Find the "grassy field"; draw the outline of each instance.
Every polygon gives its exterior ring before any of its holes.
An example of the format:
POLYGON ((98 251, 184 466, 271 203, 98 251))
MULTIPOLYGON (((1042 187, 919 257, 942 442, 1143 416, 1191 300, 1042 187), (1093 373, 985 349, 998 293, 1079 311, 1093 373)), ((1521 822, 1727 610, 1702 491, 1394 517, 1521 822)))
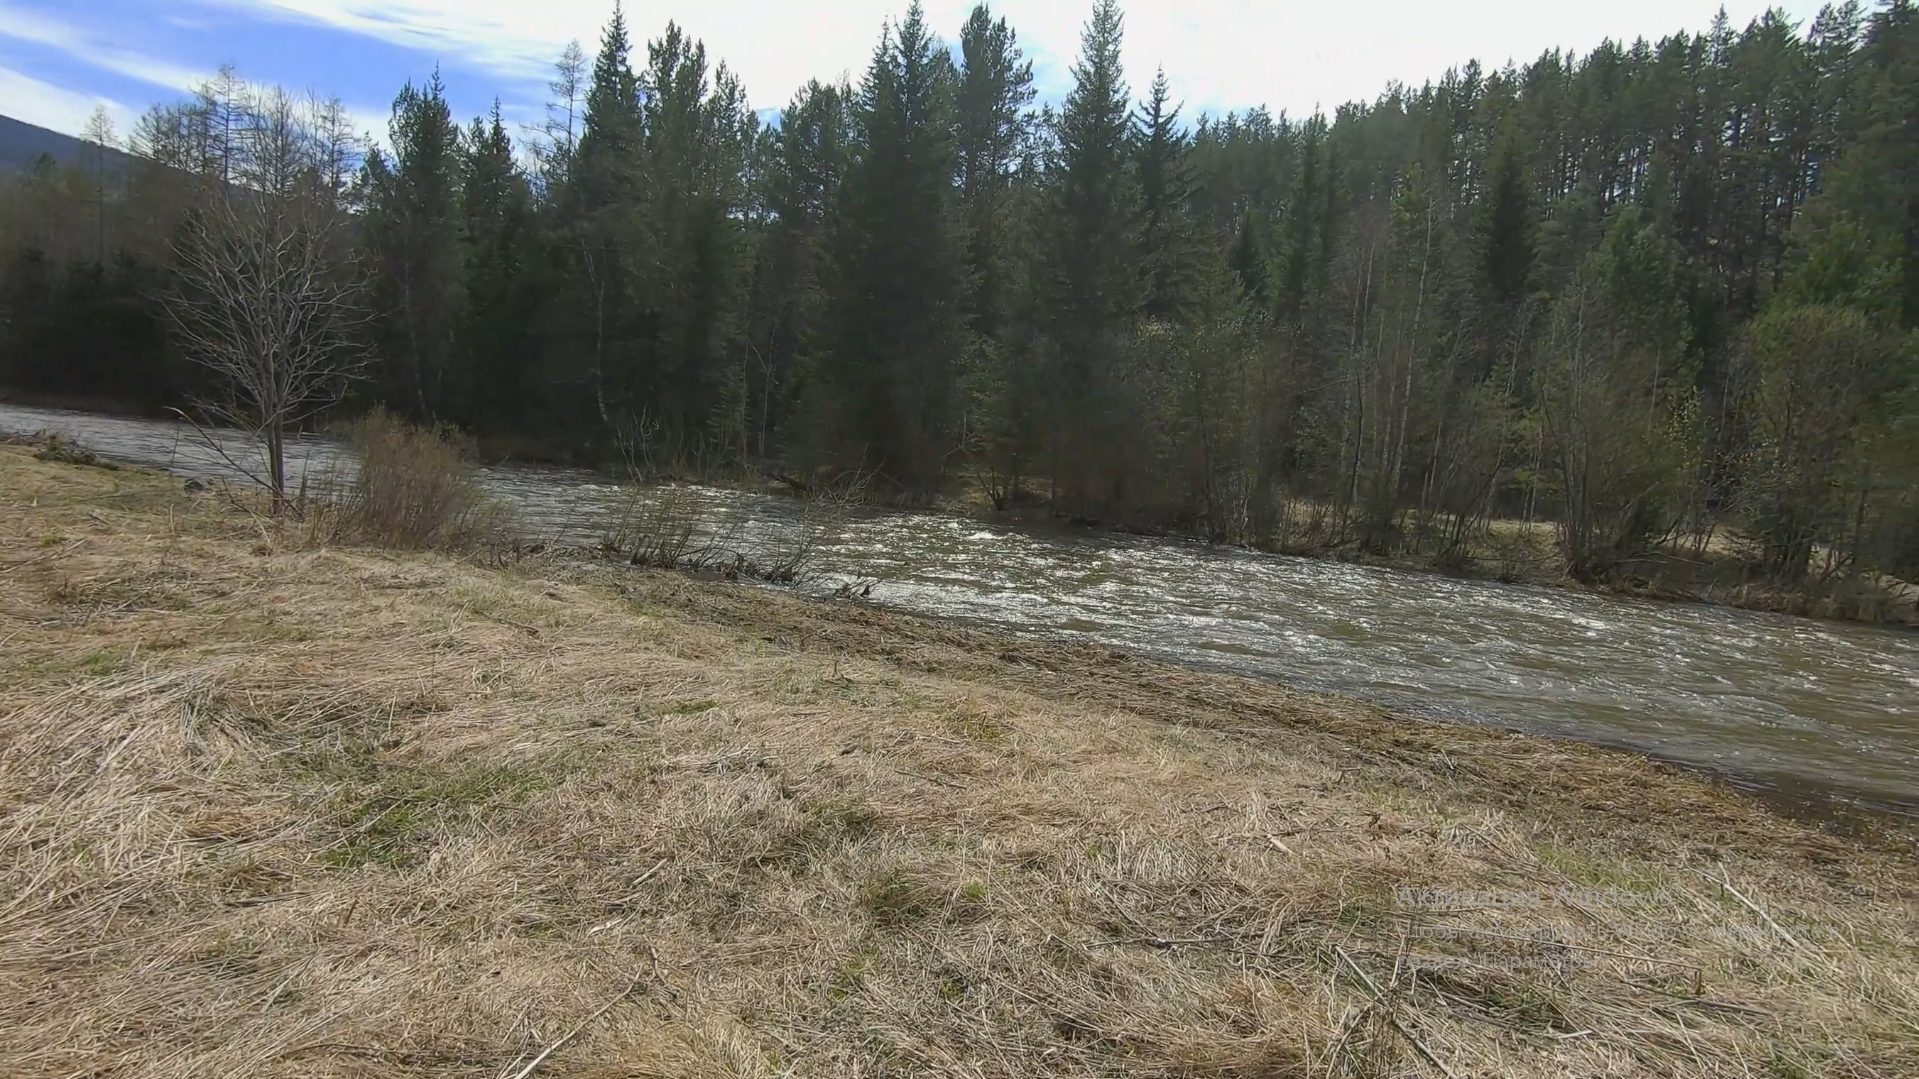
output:
POLYGON ((164 476, 42 462, 20 447, 0 451, 0 1075, 39 1076, 1454 1076, 1919 1076, 1919 872, 1906 834, 1840 838, 1780 817, 1716 784, 1628 755, 1531 737, 1400 719, 1373 707, 1085 648, 1012 641, 851 604, 557 561, 319 547, 164 476))

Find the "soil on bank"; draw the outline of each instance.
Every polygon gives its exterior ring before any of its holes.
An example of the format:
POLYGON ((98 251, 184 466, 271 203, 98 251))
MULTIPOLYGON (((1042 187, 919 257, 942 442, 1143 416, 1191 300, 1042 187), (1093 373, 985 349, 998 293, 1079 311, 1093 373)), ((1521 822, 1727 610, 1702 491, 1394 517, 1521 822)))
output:
POLYGON ((0 1016, 0 1075, 769 1076, 1919 1076, 1919 872, 1904 834, 1835 835, 1777 816, 1719 784, 1626 754, 1527 736, 1405 720, 1374 707, 1084 648, 1015 641, 871 609, 674 576, 492 557, 314 548, 215 495, 189 495, 168 477, 47 462, 0 446, 0 1016))

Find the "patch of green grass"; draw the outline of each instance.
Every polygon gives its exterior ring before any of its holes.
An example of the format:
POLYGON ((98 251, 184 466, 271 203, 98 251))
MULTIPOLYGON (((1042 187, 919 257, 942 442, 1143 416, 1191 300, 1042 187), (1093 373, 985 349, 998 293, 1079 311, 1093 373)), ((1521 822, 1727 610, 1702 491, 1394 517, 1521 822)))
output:
POLYGON ((807 802, 802 806, 810 818, 809 839, 815 846, 829 846, 851 842, 864 837, 874 830, 880 818, 878 812, 863 798, 849 794, 841 794, 807 802))
POLYGON ((662 714, 673 715, 692 715, 709 711, 718 707, 718 702, 711 699, 680 701, 663 710, 662 714))
POLYGON ((416 770, 391 774, 369 791, 335 797, 335 815, 343 836, 321 856, 330 867, 348 869, 371 864, 399 869, 415 863, 430 844, 434 832, 463 817, 472 817, 522 804, 546 784, 541 776, 517 767, 498 766, 443 773, 416 770))
POLYGON ((957 891, 951 901, 952 915, 955 921, 973 922, 985 919, 990 913, 989 907, 990 889, 984 881, 973 880, 965 883, 957 891))
POLYGON ((1815 1079, 1815 1073, 1805 1066, 1787 1057, 1775 1048, 1766 1062, 1767 1073, 1777 1079, 1815 1079))
POLYGON ((850 958, 832 974, 826 987, 827 996, 830 1002, 836 1005, 844 1002, 863 987, 865 976, 872 970, 873 956, 870 951, 861 951, 850 958))
POLYGON ((1393 920, 1396 901, 1391 891, 1383 884, 1371 881, 1349 881, 1340 896, 1336 919, 1338 924, 1356 929, 1374 930, 1393 920))
POLYGON ((975 741, 992 744, 1002 741, 1006 736, 1006 728, 991 717, 966 710, 958 710, 946 716, 946 726, 955 734, 975 741))
POLYGON ((1623 891, 1654 893, 1664 887, 1664 881, 1650 868, 1589 855, 1574 849, 1547 842, 1538 844, 1536 849, 1541 861, 1574 881, 1600 889, 1615 887, 1623 891))
POLYGON ((1546 1032, 1565 1025, 1565 1016, 1556 1002, 1539 987, 1527 984, 1512 986, 1493 984, 1487 988, 1481 1000, 1491 1009, 1504 1013, 1525 1029, 1535 1032, 1546 1032))
POLYGON ((82 672, 98 677, 110 676, 120 670, 125 664, 126 656, 118 652, 105 650, 99 650, 89 653, 80 660, 78 666, 82 672))
POLYGON ((782 830, 766 849, 751 860, 761 868, 778 865, 805 870, 828 862, 844 849, 872 832, 880 819, 879 814, 861 797, 847 792, 821 796, 803 796, 799 803, 800 814, 790 827, 782 830))
POLYGON ((940 998, 949 1002, 957 1002, 965 997, 971 986, 969 979, 959 969, 949 967, 939 970, 936 991, 940 998))
POLYGON ((936 912, 937 904, 930 900, 926 890, 902 869, 895 867, 877 874, 869 880, 861 896, 860 905, 873 919, 881 927, 898 927, 921 922, 936 912))
POLYGON ((342 783, 363 785, 375 783, 385 768, 381 755, 384 749, 397 747, 397 743, 384 745, 364 730, 326 739, 308 739, 293 747, 280 758, 296 780, 312 780, 328 786, 336 786, 342 783))

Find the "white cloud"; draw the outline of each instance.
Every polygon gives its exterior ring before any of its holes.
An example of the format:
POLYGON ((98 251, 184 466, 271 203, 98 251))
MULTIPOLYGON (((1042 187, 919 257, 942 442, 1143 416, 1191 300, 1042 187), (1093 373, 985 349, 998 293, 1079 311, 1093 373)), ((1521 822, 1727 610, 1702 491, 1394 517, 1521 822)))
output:
MULTIPOLYGON (((1555 46, 1585 53, 1608 37, 1623 41, 1707 30, 1723 0, 1609 0, 1604 3, 1540 2, 1536 0, 1465 0, 1453 3, 1401 0, 1338 4, 1292 0, 1186 0, 1182 3, 1129 4, 1125 59, 1135 92, 1142 91, 1162 63, 1176 94, 1198 108, 1219 111, 1262 103, 1298 115, 1356 100, 1373 100, 1394 80, 1417 86, 1475 58, 1490 68, 1528 63, 1555 46)), ((1066 40, 1061 15, 1046 25, 1041 13, 1061 6, 1046 0, 1009 0, 1005 8, 1017 27, 1030 19, 1049 43, 1066 40)), ((1724 0, 1724 6, 1737 28, 1772 5, 1765 0, 1724 0)), ((1785 0, 1782 7, 1809 15, 1819 0, 1785 0)))
MULTIPOLYGON (((1125 58, 1135 90, 1141 90, 1162 63, 1180 96, 1197 107, 1219 109, 1263 104, 1296 112, 1374 97, 1392 80, 1418 84, 1472 58, 1497 67, 1510 58, 1523 63, 1554 46, 1587 50, 1605 37, 1629 38, 1705 29, 1722 0, 1609 0, 1604 4, 1542 3, 1537 0, 1378 0, 1338 6, 1314 0, 1136 0, 1126 5, 1128 30, 1125 58)), ((902 14, 906 0, 821 0, 808 4, 742 0, 629 0, 626 16, 637 43, 657 34, 670 18, 678 22, 741 75, 756 107, 780 106, 809 78, 828 80, 864 69, 884 19, 902 14)), ((578 37, 591 55, 612 0, 218 0, 258 14, 309 20, 449 58, 455 57, 512 78, 542 78, 565 41, 578 37)), ((1002 0, 993 10, 1009 19, 1041 71, 1043 91, 1062 93, 1091 0, 1002 0)), ((955 38, 972 0, 928 0, 928 17, 949 40, 955 38)), ((1737 26, 1765 10, 1766 0, 1725 0, 1737 26)), ((1808 18, 1819 0, 1786 0, 1786 10, 1808 18)))
POLYGON ((70 91, 47 83, 6 67, 0 67, 0 99, 7 103, 5 111, 7 115, 27 123, 78 137, 96 108, 105 107, 122 139, 130 132, 136 116, 134 111, 112 99, 70 91))
MULTIPOLYGON (((82 62, 142 82, 174 91, 191 91, 211 79, 215 72, 188 67, 120 48, 80 28, 47 17, 0 6, 0 35, 52 48, 82 62)), ((122 137, 129 133, 138 113, 107 98, 61 88, 14 71, 5 73, 15 82, 6 84, 7 92, 0 95, 6 115, 76 136, 96 104, 106 104, 122 137), (45 122, 28 114, 35 109, 59 122, 45 122), (11 89, 16 84, 23 88, 16 92, 11 89)), ((347 111, 353 129, 383 141, 387 136, 389 116, 386 107, 348 104, 347 111)), ((327 97, 335 88, 314 87, 314 92, 327 97)), ((217 33, 217 27, 207 23, 205 30, 217 33)))
POLYGON ((21 10, 0 7, 0 35, 58 50, 79 61, 129 78, 170 89, 183 90, 197 85, 212 74, 122 48, 92 33, 60 21, 21 10))

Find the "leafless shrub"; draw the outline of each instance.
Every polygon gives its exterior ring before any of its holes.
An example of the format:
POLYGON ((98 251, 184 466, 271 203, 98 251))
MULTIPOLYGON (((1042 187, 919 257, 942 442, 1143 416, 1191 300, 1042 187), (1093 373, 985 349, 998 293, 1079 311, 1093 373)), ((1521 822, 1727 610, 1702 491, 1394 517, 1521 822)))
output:
POLYGON ((700 545, 695 542, 698 521, 697 514, 681 491, 668 487, 650 489, 628 488, 603 535, 601 549, 603 553, 627 557, 635 565, 681 568, 696 557, 700 545))
POLYGON ((118 470, 119 466, 100 457, 87 448, 59 434, 45 435, 42 446, 35 454, 37 460, 102 468, 110 471, 118 470))
POLYGON ((808 499, 798 516, 769 541, 750 550, 741 523, 702 516, 700 508, 685 489, 673 487, 630 488, 605 531, 599 549, 601 554, 639 566, 670 569, 778 584, 798 584, 812 578, 820 544, 837 529, 843 506, 827 499, 808 499))
POLYGON ((349 217, 342 202, 342 162, 352 146, 338 103, 296 98, 279 89, 253 90, 225 75, 202 91, 204 121, 221 125, 220 152, 204 162, 199 194, 174 244, 177 287, 164 298, 164 308, 188 358, 213 373, 213 390, 196 402, 197 419, 249 432, 257 438, 264 460, 257 466, 234 460, 222 443, 207 433, 206 444, 270 492, 275 514, 285 509, 288 499, 284 446, 286 435, 338 403, 360 366, 352 337, 370 315, 359 301, 360 279, 350 255, 349 217))
POLYGON ((348 438, 357 466, 348 475, 331 477, 304 492, 311 535, 320 540, 350 539, 395 548, 439 548, 475 546, 496 538, 504 532, 501 508, 481 491, 471 472, 467 445, 454 431, 413 426, 383 411, 376 411, 348 426, 348 438))

